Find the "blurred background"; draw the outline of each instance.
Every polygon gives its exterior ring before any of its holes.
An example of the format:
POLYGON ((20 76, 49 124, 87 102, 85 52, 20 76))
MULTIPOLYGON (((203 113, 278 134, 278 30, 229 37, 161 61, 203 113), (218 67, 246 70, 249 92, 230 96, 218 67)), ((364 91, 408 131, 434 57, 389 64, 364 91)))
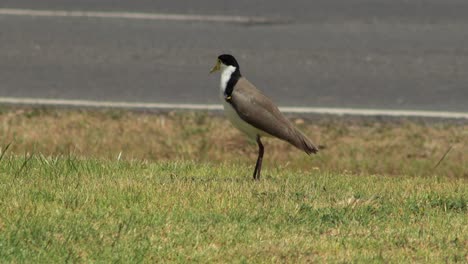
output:
POLYGON ((219 76, 207 74, 220 53, 232 53, 239 61, 242 73, 281 106, 336 107, 449 111, 468 112, 468 1, 464 0, 262 0, 255 1, 245 0, 228 1, 212 0, 184 1, 119 0, 0 0, 0 97, 71 99, 110 101, 172 103, 218 103, 219 76), (77 16, 59 11, 85 11, 77 16))

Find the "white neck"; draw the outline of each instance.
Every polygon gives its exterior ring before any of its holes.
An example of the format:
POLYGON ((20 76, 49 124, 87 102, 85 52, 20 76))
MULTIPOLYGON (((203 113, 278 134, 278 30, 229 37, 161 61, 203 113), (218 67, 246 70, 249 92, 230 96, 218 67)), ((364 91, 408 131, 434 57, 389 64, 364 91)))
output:
POLYGON ((220 86, 221 92, 224 94, 227 84, 230 79, 232 74, 236 71, 236 67, 232 66, 226 66, 222 67, 221 79, 220 86))

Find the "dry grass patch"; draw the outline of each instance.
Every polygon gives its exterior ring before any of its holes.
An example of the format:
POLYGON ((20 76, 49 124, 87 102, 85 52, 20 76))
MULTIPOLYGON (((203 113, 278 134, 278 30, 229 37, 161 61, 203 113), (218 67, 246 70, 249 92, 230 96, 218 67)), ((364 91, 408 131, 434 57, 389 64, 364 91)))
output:
MULTIPOLYGON (((253 164, 256 157, 256 145, 247 142, 245 137, 219 115, 198 112, 158 114, 120 111, 32 109, 14 109, 3 110, 0 115, 0 147, 4 148, 11 141, 10 151, 15 154, 40 153, 47 156, 70 155, 110 159, 142 159, 151 161, 174 160, 191 160, 205 162, 215 162, 253 164)), ((302 153, 286 143, 275 139, 266 139, 265 170, 271 170, 289 168, 300 170, 315 170, 340 172, 352 174, 405 175, 440 175, 461 178, 468 178, 468 125, 464 124, 410 122, 406 121, 394 122, 362 121, 352 122, 325 118, 312 121, 292 118, 305 133, 317 144, 325 147, 318 155, 310 157, 302 153), (449 147, 453 147, 441 164, 435 170, 434 167, 449 147)))

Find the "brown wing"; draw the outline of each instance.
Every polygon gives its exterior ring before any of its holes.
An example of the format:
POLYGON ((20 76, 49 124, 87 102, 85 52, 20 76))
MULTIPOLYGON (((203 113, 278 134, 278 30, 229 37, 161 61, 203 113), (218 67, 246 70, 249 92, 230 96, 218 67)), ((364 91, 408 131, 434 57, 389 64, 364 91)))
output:
POLYGON ((305 135, 296 128, 293 125, 279 110, 268 97, 264 95, 247 80, 244 78, 240 78, 233 90, 230 102, 233 107, 241 118, 253 126, 267 133, 290 143, 296 147, 306 152, 307 154, 316 153, 318 150, 305 135))

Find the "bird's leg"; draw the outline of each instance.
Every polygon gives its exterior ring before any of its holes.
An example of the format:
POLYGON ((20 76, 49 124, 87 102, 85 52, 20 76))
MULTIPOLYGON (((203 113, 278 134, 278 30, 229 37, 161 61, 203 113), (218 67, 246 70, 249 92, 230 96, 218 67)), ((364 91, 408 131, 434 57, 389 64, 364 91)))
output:
POLYGON ((262 165, 262 161, 264 152, 264 147, 260 139, 260 137, 261 136, 257 135, 256 141, 258 145, 259 149, 258 156, 253 176, 254 180, 259 180, 260 178, 261 169, 262 165))

